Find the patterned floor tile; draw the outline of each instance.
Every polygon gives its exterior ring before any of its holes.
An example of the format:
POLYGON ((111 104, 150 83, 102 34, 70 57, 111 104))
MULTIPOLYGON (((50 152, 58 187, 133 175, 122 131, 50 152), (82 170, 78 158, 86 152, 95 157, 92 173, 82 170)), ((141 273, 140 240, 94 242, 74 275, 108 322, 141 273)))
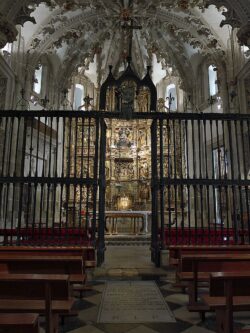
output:
POLYGON ((78 311, 87 309, 96 305, 95 303, 91 303, 91 302, 85 299, 76 299, 76 301, 75 301, 73 309, 79 310, 78 311))
POLYGON ((169 301, 173 303, 176 303, 181 305, 186 306, 188 302, 188 296, 187 294, 183 294, 177 293, 166 297, 165 300, 168 302, 169 301))
POLYGON ((195 312, 190 312, 188 311, 186 306, 182 307, 181 307, 173 311, 174 315, 177 318, 175 319, 179 319, 189 323, 195 325, 201 322, 201 319, 199 313, 195 312))
POLYGON ((215 333, 215 332, 202 327, 197 326, 193 326, 188 329, 182 332, 183 333, 215 333))
POLYGON ((67 333, 73 330, 80 329, 80 328, 82 329, 85 325, 85 323, 78 317, 66 317, 63 326, 59 326, 59 333, 67 333))
POLYGON ((178 320, 177 319, 176 323, 172 323, 164 324, 160 323, 152 324, 147 324, 147 328, 148 327, 154 330, 159 333, 180 333, 185 330, 193 326, 188 323, 178 320))
POLYGON ((172 303, 168 301, 167 303, 169 307, 172 312, 175 310, 180 308, 181 306, 182 308, 182 305, 174 303, 172 303))
POLYGON ((98 306, 96 306, 80 311, 79 312, 78 316, 80 320, 81 320, 86 323, 84 324, 90 325, 95 324, 97 321, 97 319, 99 308, 98 306))
MULTIPOLYGON (((198 324, 197 326, 199 326, 207 329, 208 330, 215 332, 217 331, 216 329, 216 325, 215 314, 212 314, 210 318, 206 318, 206 320, 205 321, 198 324)), ((235 329, 242 329, 244 325, 243 324, 238 322, 234 322, 234 325, 235 329)))
POLYGON ((98 305, 99 305, 101 301, 102 295, 101 293, 87 297, 84 297, 85 300, 93 304, 98 305))
POLYGON ((106 333, 125 333, 129 331, 138 327, 140 325, 136 324, 95 324, 95 328, 96 327, 102 331, 106 333))
POLYGON ((104 332, 95 327, 90 325, 86 325, 86 326, 67 332, 69 333, 104 333, 104 332))
POLYGON ((128 331, 127 333, 158 333, 158 332, 144 325, 142 325, 138 326, 138 327, 128 331))

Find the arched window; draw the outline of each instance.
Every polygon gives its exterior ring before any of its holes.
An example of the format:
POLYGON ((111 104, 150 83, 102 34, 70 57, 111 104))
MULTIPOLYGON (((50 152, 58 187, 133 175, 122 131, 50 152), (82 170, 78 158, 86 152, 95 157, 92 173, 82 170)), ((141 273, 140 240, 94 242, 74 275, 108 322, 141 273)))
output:
POLYGON ((211 64, 208 68, 209 86, 209 90, 210 96, 213 96, 217 94, 218 93, 217 76, 217 70, 216 66, 212 65, 211 64))
POLYGON ((43 67, 44 66, 40 65, 35 69, 34 76, 34 82, 33 89, 35 93, 40 94, 41 92, 42 81, 43 67))
POLYGON ((170 111, 176 111, 177 109, 177 95, 176 88, 175 84, 171 84, 167 86, 166 91, 166 107, 170 109, 170 111))
POLYGON ((84 86, 80 84, 75 84, 74 95, 74 109, 77 110, 78 110, 78 108, 84 104, 84 86))

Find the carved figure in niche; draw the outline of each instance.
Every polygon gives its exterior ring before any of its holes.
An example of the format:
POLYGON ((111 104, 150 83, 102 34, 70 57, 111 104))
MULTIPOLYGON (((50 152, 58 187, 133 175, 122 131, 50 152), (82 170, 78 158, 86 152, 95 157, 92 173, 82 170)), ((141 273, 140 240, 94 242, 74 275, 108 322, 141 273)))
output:
POLYGON ((139 147, 143 147, 143 146, 147 145, 147 136, 146 129, 140 129, 138 132, 138 145, 139 147))
POLYGON ((121 111, 125 113, 131 113, 134 109, 135 92, 136 88, 134 83, 130 81, 127 81, 123 83, 120 89, 121 95, 120 94, 121 106, 121 111))
POLYGON ((121 96, 122 98, 121 90, 119 88, 115 88, 115 111, 120 111, 121 109, 121 96))
POLYGON ((140 187, 140 189, 139 193, 140 199, 147 200, 151 199, 150 198, 149 186, 146 184, 142 184, 140 187))
POLYGON ((139 171, 139 175, 140 179, 145 179, 149 178, 149 168, 147 162, 145 161, 140 167, 139 171))
POLYGON ((149 94, 148 90, 141 89, 139 92, 138 97, 137 95, 138 112, 149 112, 149 94))
POLYGON ((106 178, 109 178, 110 175, 110 171, 109 166, 105 166, 105 174, 106 178))
POLYGON ((118 139, 116 143, 118 147, 129 147, 131 143, 131 133, 129 129, 127 128, 120 128, 118 134, 118 139))
POLYGON ((166 107, 164 98, 159 98, 157 102, 157 111, 160 112, 169 112, 169 109, 166 107))

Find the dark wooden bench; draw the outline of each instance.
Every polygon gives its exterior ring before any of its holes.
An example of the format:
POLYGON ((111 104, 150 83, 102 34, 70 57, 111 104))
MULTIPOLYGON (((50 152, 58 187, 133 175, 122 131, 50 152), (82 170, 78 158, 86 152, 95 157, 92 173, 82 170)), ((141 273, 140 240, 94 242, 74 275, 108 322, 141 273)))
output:
POLYGON ((53 333, 57 332, 58 320, 58 315, 70 314, 75 301, 71 296, 71 289, 68 275, 20 274, 0 274, 0 313, 38 313, 46 316, 46 333, 53 333))
POLYGON ((70 283, 73 284, 78 284, 75 289, 75 290, 80 292, 80 296, 82 296, 82 292, 84 291, 87 277, 82 256, 62 254, 58 255, 53 255, 53 253, 49 253, 43 252, 39 253, 27 252, 29 253, 21 252, 23 253, 10 252, 6 253, 0 251, 0 271, 5 272, 19 274, 65 274, 69 275, 70 283))
MULTIPOLYGON (((250 254, 250 245, 221 245, 223 246, 215 245, 177 245, 169 247, 169 259, 170 265, 176 267, 176 281, 175 286, 183 288, 183 290, 188 286, 187 282, 180 281, 178 272, 181 266, 179 264, 182 256, 186 255, 205 254, 250 254)), ((190 267, 190 271, 192 271, 192 267, 190 267)))
MULTIPOLYGON (((250 271, 236 271, 234 272, 224 272, 214 273, 210 274, 210 282, 209 295, 204 295, 203 299, 210 309, 215 311, 216 313, 217 332, 222 333, 234 333, 234 327, 233 312, 238 311, 246 311, 250 310, 250 271)), ((243 329, 243 332, 246 333, 243 329)))
POLYGON ((3 314, 5 313, 0 313, 0 332, 2 329, 6 333, 39 333, 38 314, 30 313, 9 313, 3 314))
POLYGON ((188 286, 189 302, 188 309, 191 311, 207 311, 208 309, 207 305, 205 305, 198 300, 198 287, 201 282, 204 283, 204 282, 208 284, 210 276, 210 273, 215 272, 238 271, 236 270, 244 271, 248 271, 250 264, 250 254, 237 254, 201 254, 185 255, 181 257, 180 268, 178 274, 179 280, 188 282, 188 286))
POLYGON ((0 246, 0 253, 5 253, 3 252, 11 253, 15 253, 19 254, 22 253, 23 255, 27 253, 29 254, 31 253, 35 254, 52 255, 50 254, 57 255, 73 255, 82 256, 86 267, 95 267, 95 250, 93 247, 83 246, 33 246, 29 245, 31 246, 0 246))
POLYGON ((178 266, 179 261, 182 255, 193 254, 211 254, 222 253, 220 254, 229 253, 249 253, 250 255, 250 245, 174 245, 168 247, 169 251, 169 261, 170 265, 174 266, 178 266))

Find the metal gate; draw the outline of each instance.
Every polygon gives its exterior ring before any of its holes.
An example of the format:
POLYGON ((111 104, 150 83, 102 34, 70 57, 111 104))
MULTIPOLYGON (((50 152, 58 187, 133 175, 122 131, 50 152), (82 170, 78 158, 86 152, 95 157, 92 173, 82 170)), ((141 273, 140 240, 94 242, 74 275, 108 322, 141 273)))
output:
POLYGON ((47 245, 72 245, 81 244, 95 246, 95 233, 97 222, 96 216, 98 197, 98 186, 100 151, 100 118, 78 112, 49 112, 41 111, 37 112, 5 111, 0 113, 1 120, 0 129, 0 217, 1 227, 0 232, 3 245, 22 245, 26 244, 47 245))
POLYGON ((249 243, 250 233, 250 121, 250 115, 228 114, 168 114, 152 121, 152 168, 154 172, 152 176, 152 212, 155 223, 152 238, 152 259, 158 266, 160 263, 160 251, 171 245, 180 244, 242 244, 249 243))
MULTIPOLYGON (((106 129, 105 118, 121 118, 121 114, 107 112, 38 111, 0 111, 0 240, 3 245, 74 245, 79 244, 96 247, 98 266, 103 262, 105 249, 105 173, 106 129)), ((249 243, 250 233, 250 116, 235 114, 166 114, 153 112, 133 114, 131 119, 152 119, 151 136, 152 172, 151 192, 152 204, 152 234, 151 243, 152 259, 158 266, 160 263, 160 252, 172 244, 240 244, 249 243)))

